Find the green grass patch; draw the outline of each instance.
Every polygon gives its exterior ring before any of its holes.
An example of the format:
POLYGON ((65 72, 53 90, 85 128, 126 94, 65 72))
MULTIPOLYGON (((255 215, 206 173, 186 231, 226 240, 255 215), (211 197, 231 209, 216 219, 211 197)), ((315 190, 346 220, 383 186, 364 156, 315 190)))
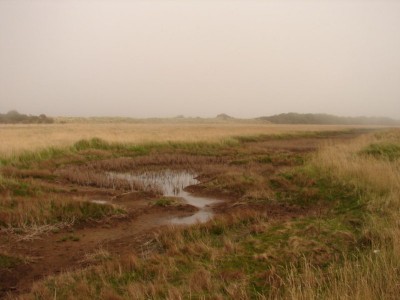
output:
POLYGON ((156 206, 165 207, 175 205, 177 203, 176 200, 169 198, 161 198, 154 201, 153 201, 152 205, 156 206))
POLYGON ((359 152, 360 154, 365 155, 369 155, 374 157, 378 159, 383 159, 387 160, 392 161, 396 160, 400 158, 400 144, 394 143, 373 143, 375 144, 371 144, 359 152))
POLYGON ((304 166, 292 169, 279 174, 270 180, 270 185, 276 191, 276 196, 279 201, 298 205, 306 207, 311 205, 324 204, 336 209, 338 211, 344 211, 350 209, 350 207, 360 207, 360 195, 355 186, 351 184, 345 184, 333 179, 329 175, 321 173, 317 167, 304 166))

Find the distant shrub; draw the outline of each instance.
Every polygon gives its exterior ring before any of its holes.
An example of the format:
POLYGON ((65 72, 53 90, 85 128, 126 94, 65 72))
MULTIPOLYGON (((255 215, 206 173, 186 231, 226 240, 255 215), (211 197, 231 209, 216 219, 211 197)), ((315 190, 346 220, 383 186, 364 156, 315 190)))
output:
POLYGON ((16 110, 12 110, 5 114, 0 114, 0 123, 7 124, 20 124, 18 123, 27 124, 45 124, 54 123, 53 119, 48 117, 44 114, 40 114, 39 116, 35 116, 31 115, 21 114, 17 111, 16 110))
POLYGON ((259 120, 273 123, 278 124, 337 124, 354 125, 358 124, 363 125, 398 125, 400 124, 399 120, 381 117, 342 117, 333 115, 325 114, 313 114, 285 113, 266 117, 262 117, 258 118, 259 120))

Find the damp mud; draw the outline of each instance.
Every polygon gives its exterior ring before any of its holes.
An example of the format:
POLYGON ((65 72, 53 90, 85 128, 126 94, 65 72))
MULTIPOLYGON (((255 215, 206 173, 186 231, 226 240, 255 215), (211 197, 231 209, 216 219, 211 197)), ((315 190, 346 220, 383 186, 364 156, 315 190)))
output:
POLYGON ((173 197, 182 199, 187 204, 198 209, 195 213, 188 216, 170 217, 165 219, 164 224, 173 224, 188 225, 207 222, 213 218, 214 214, 212 206, 223 201, 215 198, 197 196, 185 190, 187 187, 195 185, 200 182, 196 179, 197 175, 189 171, 162 170, 164 171, 151 171, 138 174, 130 173, 118 173, 112 172, 108 173, 108 176, 113 179, 123 179, 128 181, 132 185, 142 185, 145 190, 156 190, 166 197, 173 197))

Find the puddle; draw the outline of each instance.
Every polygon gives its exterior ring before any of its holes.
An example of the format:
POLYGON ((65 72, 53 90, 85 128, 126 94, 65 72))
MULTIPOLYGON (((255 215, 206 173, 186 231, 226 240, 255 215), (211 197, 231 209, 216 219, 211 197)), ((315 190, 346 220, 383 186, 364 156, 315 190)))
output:
POLYGON ((105 200, 90 200, 90 202, 97 204, 104 205, 109 204, 109 202, 105 200))
POLYGON ((161 191, 164 196, 180 197, 187 203, 199 209, 197 212, 192 215, 185 217, 176 217, 168 219, 166 223, 171 224, 186 224, 186 225, 198 223, 203 223, 213 218, 214 214, 210 206, 222 200, 196 196, 183 190, 188 186, 197 184, 200 182, 195 179, 196 174, 186 171, 180 171, 164 170, 166 171, 148 172, 139 174, 127 173, 107 173, 111 178, 124 179, 136 184, 139 183, 143 185, 145 189, 156 189, 161 191))

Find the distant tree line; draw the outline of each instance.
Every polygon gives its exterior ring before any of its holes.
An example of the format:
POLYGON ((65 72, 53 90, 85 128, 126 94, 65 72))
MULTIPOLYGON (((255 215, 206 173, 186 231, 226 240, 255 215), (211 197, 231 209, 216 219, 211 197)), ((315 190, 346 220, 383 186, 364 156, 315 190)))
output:
POLYGON ((54 123, 54 119, 48 117, 44 114, 41 114, 38 116, 31 115, 21 114, 17 111, 16 110, 12 110, 5 114, 0 114, 0 123, 7 124, 43 124, 54 123))
POLYGON ((283 114, 275 115, 272 116, 264 117, 257 118, 260 120, 269 122, 277 124, 334 124, 357 125, 400 125, 400 121, 389 118, 381 117, 342 117, 326 114, 310 114, 288 113, 283 114))

